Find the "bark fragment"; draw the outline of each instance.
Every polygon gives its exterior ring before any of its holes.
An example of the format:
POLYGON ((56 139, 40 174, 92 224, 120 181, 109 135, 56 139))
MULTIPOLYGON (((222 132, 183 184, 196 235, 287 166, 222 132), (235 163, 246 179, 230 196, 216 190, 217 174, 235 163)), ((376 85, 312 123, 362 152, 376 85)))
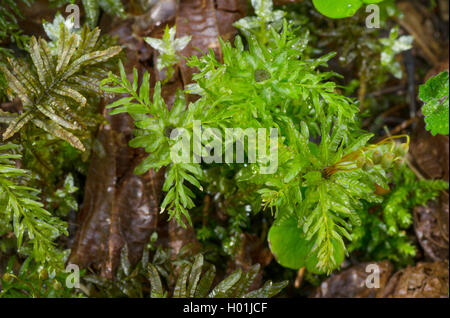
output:
MULTIPOLYGON (((125 114, 110 116, 104 113, 110 124, 100 127, 97 144, 93 153, 86 183, 84 201, 78 217, 79 228, 76 235, 69 262, 85 267, 91 266, 95 269, 100 270, 103 277, 112 279, 120 259, 120 253, 123 246, 127 245, 130 264, 135 265, 141 257, 143 249, 148 240, 151 233, 156 230, 159 211, 159 205, 162 195, 161 189, 163 180, 163 171, 156 173, 152 171, 140 176, 135 175, 133 170, 145 156, 142 149, 132 149, 127 145, 133 136, 134 125, 131 118, 125 114)), ((126 69, 129 80, 132 80, 132 70, 135 66, 141 74, 146 67, 141 63, 152 56, 152 51, 139 40, 132 36, 132 21, 128 20, 121 23, 109 33, 119 36, 120 43, 128 45, 126 69)))
POLYGON ((440 200, 431 202, 426 206, 419 206, 414 209, 414 228, 419 242, 425 253, 426 257, 434 261, 448 259, 449 255, 449 242, 448 238, 449 234, 449 202, 448 193, 442 193, 440 200))
MULTIPOLYGON (((185 0, 187 1, 180 1, 176 18, 177 32, 177 37, 192 36, 191 42, 180 54, 183 56, 189 57, 195 55, 200 56, 204 53, 208 53, 209 49, 213 50, 217 58, 221 57, 218 38, 220 34, 217 21, 216 10, 214 4, 214 0, 185 0)), ((196 71, 192 68, 188 67, 185 58, 180 63, 180 68, 184 85, 186 85, 192 82, 192 74, 196 71)))
POLYGON ((264 242, 257 235, 246 233, 242 233, 240 237, 239 243, 240 243, 239 249, 236 254, 230 261, 228 265, 227 272, 230 275, 235 269, 239 268, 246 272, 249 271, 254 264, 260 264, 260 269, 257 275, 250 288, 250 290, 254 290, 260 288, 262 284, 262 273, 263 268, 269 264, 273 260, 273 256, 269 249, 264 246, 264 242))
POLYGON ((221 23, 218 23, 219 31, 220 35, 224 40, 228 41, 233 39, 237 33, 237 29, 233 27, 233 23, 240 19, 246 15, 249 9, 247 1, 235 0, 217 0, 216 3, 217 12, 216 10, 217 20, 221 23))
POLYGON ((84 267, 92 266, 97 269, 101 270, 102 276, 112 278, 119 262, 120 252, 123 246, 127 244, 129 260, 132 265, 136 264, 140 258, 144 247, 151 233, 156 230, 159 211, 159 203, 161 199, 162 173, 155 173, 151 171, 141 176, 134 175, 133 170, 143 157, 139 150, 129 148, 127 142, 131 137, 131 127, 132 122, 127 115, 110 117, 111 124, 102 127, 99 134, 100 150, 95 151, 90 165, 85 191, 85 198, 78 218, 80 226, 76 236, 69 261, 84 267))
POLYGON ((441 135, 432 136, 429 132, 424 129, 424 122, 421 120, 412 138, 411 147, 411 153, 414 162, 424 176, 429 179, 443 179, 449 182, 449 137, 441 135))
POLYGON ((163 26, 167 23, 174 19, 177 9, 177 0, 160 0, 152 4, 148 11, 141 15, 134 17, 133 31, 141 36, 151 36, 150 34, 154 29, 156 27, 163 26))
POLYGON ((405 269, 399 271, 392 276, 380 297, 399 298, 431 298, 448 297, 449 280, 448 261, 439 261, 432 263, 419 263, 415 266, 410 266, 405 269))
POLYGON ((393 271, 393 265, 388 261, 382 261, 384 262, 363 263, 356 265, 334 275, 321 283, 321 284, 312 295, 313 298, 374 298, 379 296, 385 287, 393 271), (377 265, 379 269, 379 288, 368 288, 367 281, 372 282, 370 275, 373 274, 373 270, 365 271, 371 264, 377 265))
MULTIPOLYGON (((189 245, 190 254, 194 255, 201 251, 201 245, 197 239, 194 228, 189 226, 189 225, 185 228, 178 224, 176 220, 173 219, 169 221, 169 228, 168 226, 169 234, 169 240, 168 244, 170 248, 171 258, 174 260, 182 248, 189 245)), ((187 222, 185 219, 185 225, 187 222)))

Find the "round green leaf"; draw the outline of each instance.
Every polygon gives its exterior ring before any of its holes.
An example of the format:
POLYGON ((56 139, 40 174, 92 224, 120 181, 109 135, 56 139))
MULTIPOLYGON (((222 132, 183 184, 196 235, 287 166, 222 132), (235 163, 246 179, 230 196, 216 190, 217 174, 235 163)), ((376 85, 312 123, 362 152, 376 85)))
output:
POLYGON ((424 106, 422 108, 422 112, 425 116, 426 128, 428 130, 434 135, 438 134, 447 135, 449 134, 449 72, 443 72, 431 78, 424 84, 419 87, 419 98, 424 102, 424 106))
POLYGON ((298 227, 298 223, 296 218, 290 218, 272 226, 269 231, 268 238, 270 248, 276 259, 282 266, 293 269, 298 269, 305 266, 308 253, 310 249, 309 242, 305 240, 302 229, 298 227))
POLYGON ((290 217, 280 222, 273 224, 269 231, 268 238, 270 248, 275 258, 282 266, 293 269, 298 269, 305 266, 310 273, 321 274, 328 273, 333 269, 339 267, 345 257, 345 251, 342 245, 334 238, 331 239, 331 243, 333 247, 333 256, 336 265, 334 268, 320 269, 318 265, 319 261, 317 257, 317 251, 311 252, 315 242, 314 237, 309 241, 306 239, 301 227, 298 227, 298 222, 296 217, 290 217))
MULTIPOLYGON (((360 0, 336 0, 332 1, 328 0, 313 0, 314 5, 319 12, 324 15, 330 18, 336 19, 349 17, 353 16, 362 5, 364 1, 360 0)), ((370 0, 366 0, 367 4, 370 0)))

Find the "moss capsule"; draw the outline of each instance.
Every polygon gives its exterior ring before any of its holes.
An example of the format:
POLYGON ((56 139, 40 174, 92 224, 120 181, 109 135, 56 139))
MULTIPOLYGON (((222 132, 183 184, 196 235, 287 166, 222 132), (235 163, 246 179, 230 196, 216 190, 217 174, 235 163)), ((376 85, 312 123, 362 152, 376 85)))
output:
POLYGON ((396 156, 401 157, 405 157, 409 150, 409 145, 405 144, 402 144, 398 146, 395 151, 396 156))
POLYGON ((11 282, 13 280, 14 276, 12 274, 8 273, 4 273, 2 278, 3 280, 3 281, 7 282, 11 282))
POLYGON ((373 163, 376 165, 380 164, 382 160, 382 156, 381 152, 377 151, 374 154, 373 152, 372 159, 373 163))
POLYGON ((359 168, 363 168, 364 164, 365 166, 366 160, 364 157, 365 156, 361 156, 357 158, 356 163, 357 167, 359 168))
POLYGON ((372 161, 368 160, 367 160, 363 166, 363 170, 367 171, 373 168, 374 165, 372 161))
POLYGON ((396 169, 400 169, 403 165, 404 164, 403 160, 399 159, 396 159, 394 162, 394 168, 396 169))
POLYGON ((382 159, 381 164, 384 169, 389 169, 392 165, 394 158, 393 154, 391 153, 388 153, 384 154, 382 159))

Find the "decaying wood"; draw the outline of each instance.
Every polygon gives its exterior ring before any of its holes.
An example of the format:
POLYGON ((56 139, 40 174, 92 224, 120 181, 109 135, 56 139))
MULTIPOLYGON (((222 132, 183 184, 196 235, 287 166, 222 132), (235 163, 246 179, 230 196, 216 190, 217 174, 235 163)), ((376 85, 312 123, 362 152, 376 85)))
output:
POLYGON ((141 36, 152 36, 151 33, 158 27, 163 26, 174 18, 177 11, 177 0, 161 0, 155 2, 151 7, 147 8, 149 10, 134 18, 133 31, 141 36))
MULTIPOLYGON (((110 124, 100 127, 97 143, 91 161, 85 188, 84 202, 78 217, 79 228, 76 235, 69 261, 84 267, 90 266, 101 271, 102 276, 112 279, 119 262, 121 248, 126 245, 128 249, 129 262, 135 265, 141 257, 142 251, 149 238, 150 234, 156 230, 159 211, 159 206, 162 196, 163 171, 156 174, 152 171, 140 176, 134 175, 133 170, 144 157, 143 149, 133 149, 128 146, 128 142, 133 136, 133 120, 127 115, 122 114, 115 116, 106 116, 110 124)), ((141 62, 153 56, 151 50, 140 41, 132 36, 130 21, 125 21, 110 32, 119 36, 119 40, 128 46, 126 68, 130 81, 132 77, 132 70, 135 66, 141 74, 145 67, 141 62)))
MULTIPOLYGON (((219 59, 220 57, 220 48, 218 39, 220 34, 218 26, 214 0, 188 0, 180 2, 176 18, 177 32, 177 37, 192 36, 191 42, 181 53, 182 56, 201 56, 202 52, 207 53, 211 48, 219 59)), ((195 69, 188 67, 185 58, 180 63, 180 68, 184 84, 186 85, 192 82, 192 75, 195 71, 195 69)))
POLYGON ((449 137, 441 135, 432 136, 429 132, 425 130, 423 120, 420 120, 420 124, 417 127, 415 132, 412 137, 411 148, 410 152, 413 158, 413 161, 423 175, 429 179, 443 179, 449 182, 449 137))
POLYGON ((235 0, 216 0, 216 13, 218 24, 219 32, 221 36, 225 41, 233 39, 237 33, 237 29, 233 27, 233 23, 245 16, 249 10, 247 1, 235 0))
POLYGON ((99 148, 94 154, 91 162, 85 189, 85 198, 79 215, 80 225, 72 250, 69 262, 85 267, 91 266, 100 270, 104 277, 112 278, 119 262, 120 252, 125 244, 128 248, 129 262, 135 265, 141 257, 142 251, 149 238, 150 234, 156 230, 159 211, 159 203, 162 196, 161 189, 163 177, 161 172, 157 174, 151 171, 141 176, 134 175, 133 170, 143 157, 138 150, 130 149, 127 144, 130 136, 132 122, 125 116, 117 116, 110 118, 111 124, 101 127, 98 138, 99 148))
POLYGON ((228 274, 238 268, 242 269, 244 271, 249 271, 253 264, 260 264, 260 270, 257 275, 250 288, 251 290, 258 289, 262 284, 263 280, 262 273, 262 269, 268 265, 273 259, 273 256, 269 249, 265 246, 264 241, 260 239, 257 235, 246 233, 242 233, 239 242, 240 242, 238 251, 230 261, 227 270, 228 274))
POLYGON ((448 193, 444 192, 438 200, 429 202, 426 206, 419 206, 414 209, 414 227, 417 238, 424 251, 427 258, 433 261, 448 259, 449 255, 449 200, 448 193))
POLYGON ((414 266, 410 266, 394 274, 390 279, 386 287, 380 295, 380 297, 405 298, 431 298, 448 297, 449 280, 448 261, 440 261, 432 263, 419 263, 414 266))
POLYGON ((381 262, 363 263, 351 267, 336 274, 321 283, 321 284, 312 295, 313 298, 371 298, 378 297, 383 291, 393 271, 393 265, 388 261, 381 262), (368 288, 372 286, 366 283, 374 283, 374 281, 368 276, 374 273, 373 269, 368 268, 369 265, 376 265, 379 270, 379 288, 368 288))

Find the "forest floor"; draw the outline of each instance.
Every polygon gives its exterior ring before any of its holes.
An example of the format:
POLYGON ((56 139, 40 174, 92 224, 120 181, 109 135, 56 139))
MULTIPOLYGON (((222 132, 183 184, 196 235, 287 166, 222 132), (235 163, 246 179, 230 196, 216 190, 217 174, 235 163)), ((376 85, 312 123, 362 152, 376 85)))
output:
MULTIPOLYGON (((86 164, 86 174, 72 171, 79 189, 76 196, 80 209, 68 213, 69 237, 58 240, 58 244, 70 250, 69 262, 77 264, 104 279, 113 279, 121 263, 121 252, 126 244, 129 262, 134 266, 140 260, 152 233, 157 233, 157 245, 171 254, 172 260, 185 253, 193 255, 222 243, 204 244, 193 227, 184 228, 160 212, 160 203, 163 197, 164 170, 137 175, 132 172, 145 156, 143 150, 129 147, 128 142, 132 138, 134 123, 126 113, 111 117, 104 108, 112 100, 105 97, 97 108, 110 123, 100 125, 96 134, 98 143, 102 146, 103 153, 93 152, 86 164)), ((425 205, 412 208, 413 225, 405 232, 418 250, 411 262, 400 265, 388 260, 367 260, 357 250, 345 260, 340 271, 335 272, 329 277, 307 273, 304 268, 297 271, 281 268, 270 251, 266 237, 270 213, 264 214, 264 220, 252 221, 252 230, 243 229, 239 235, 239 246, 232 255, 212 253, 210 259, 218 268, 218 276, 222 277, 238 268, 249 270, 253 264, 259 263, 262 269, 254 283, 256 288, 265 280, 279 281, 287 278, 289 285, 279 296, 289 297, 447 297, 449 280, 448 264, 449 254, 449 204, 448 191, 443 191, 438 199, 425 205), (370 290, 362 283, 368 278, 367 265, 374 263, 380 267, 380 288, 370 290)), ((363 128, 375 133, 379 140, 389 135, 411 135, 411 145, 408 157, 409 165, 418 179, 441 179, 449 181, 449 137, 441 135, 433 136, 425 128, 418 92, 419 86, 429 78, 449 68, 449 16, 448 1, 437 1, 437 5, 430 9, 430 1, 397 1, 397 7, 404 14, 402 19, 395 18, 391 22, 400 26, 401 34, 414 36, 413 48, 396 56, 404 75, 401 80, 391 76, 379 87, 360 77, 358 62, 341 64, 338 57, 344 48, 339 42, 321 40, 319 31, 313 43, 320 45, 322 52, 336 50, 339 55, 329 63, 331 70, 344 74, 343 85, 349 85, 352 79, 360 80, 360 86, 349 94, 363 104, 363 128)), ((133 67, 141 73, 150 72, 150 88, 165 76, 155 68, 159 53, 144 42, 143 37, 161 38, 167 25, 177 27, 177 37, 192 36, 192 41, 180 52, 184 56, 192 56, 211 49, 220 57, 219 36, 230 41, 239 33, 231 24, 252 12, 247 2, 242 0, 183 0, 179 4, 174 0, 150 1, 149 8, 134 7, 132 0, 127 8, 128 18, 122 19, 102 14, 98 23, 103 33, 118 37, 117 41, 124 49, 124 65, 129 79, 133 79, 133 67)), ((24 19, 19 23, 25 34, 45 37, 41 19, 52 21, 57 10, 49 7, 46 1, 37 1, 30 7, 23 6, 24 19)), ((202 197, 202 209, 198 213, 197 224, 206 224, 211 220, 226 227, 230 219, 225 210, 228 203, 217 203, 212 195, 202 197)), ((176 90, 184 88, 191 83, 193 71, 182 59, 177 66, 175 75, 161 90, 167 105, 173 103, 176 90)), ((288 10, 304 4, 302 0, 280 0, 275 2, 288 10)), ((339 29, 341 25, 325 22, 323 33, 339 29)), ((4 101, 1 105, 2 110, 18 109, 17 103, 4 101)), ((104 294, 90 290, 92 296, 104 294)))

